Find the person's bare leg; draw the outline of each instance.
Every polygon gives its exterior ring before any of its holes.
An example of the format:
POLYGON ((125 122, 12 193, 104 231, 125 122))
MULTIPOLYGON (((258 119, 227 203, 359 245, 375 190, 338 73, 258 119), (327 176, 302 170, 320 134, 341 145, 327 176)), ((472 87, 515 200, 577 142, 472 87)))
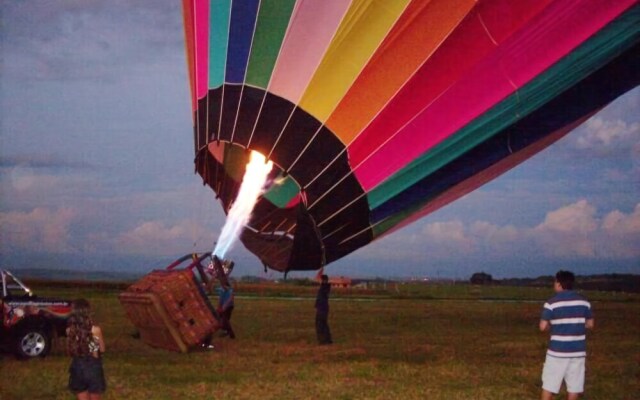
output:
POLYGON ((580 394, 578 393, 574 393, 568 392, 567 400, 578 400, 580 394))
POLYGON ((88 400, 101 400, 101 394, 97 393, 90 393, 89 396, 88 400))
POLYGON ((553 394, 550 392, 543 389, 542 392, 541 396, 541 400, 550 400, 553 398, 553 394))
POLYGON ((90 400, 89 393, 86 391, 75 394, 77 395, 77 400, 90 400))

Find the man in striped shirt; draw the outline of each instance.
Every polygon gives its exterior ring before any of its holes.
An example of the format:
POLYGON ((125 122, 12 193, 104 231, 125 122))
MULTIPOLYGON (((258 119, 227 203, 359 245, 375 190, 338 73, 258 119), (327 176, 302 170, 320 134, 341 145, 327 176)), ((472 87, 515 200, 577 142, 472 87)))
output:
POLYGON ((557 271, 554 284, 556 295, 547 301, 544 305, 539 326, 541 332, 550 329, 551 336, 542 375, 542 400, 550 400, 554 394, 559 392, 563 380, 565 381, 568 394, 567 400, 577 400, 579 395, 583 392, 584 386, 586 347, 586 330, 593 328, 594 322, 590 303, 583 297, 576 293, 573 289, 575 277, 571 271, 557 271))

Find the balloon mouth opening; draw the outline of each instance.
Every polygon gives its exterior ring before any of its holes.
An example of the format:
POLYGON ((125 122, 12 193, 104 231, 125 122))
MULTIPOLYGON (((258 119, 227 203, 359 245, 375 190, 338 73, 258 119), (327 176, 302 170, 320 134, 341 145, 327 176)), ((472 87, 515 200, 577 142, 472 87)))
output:
MULTIPOLYGON (((301 186, 289 172, 283 168, 272 158, 267 158, 264 152, 240 144, 222 140, 218 141, 213 140, 207 146, 207 152, 206 157, 212 156, 215 160, 217 165, 216 167, 219 174, 221 168, 227 176, 236 182, 241 182, 244 172, 244 167, 249 161, 253 154, 262 159, 264 163, 272 163, 272 168, 268 175, 264 184, 262 196, 278 208, 291 208, 296 206, 301 202, 306 205, 306 200, 301 193, 301 186)), ((213 187, 218 197, 224 189, 221 184, 219 188, 213 187)))
POLYGON ((251 86, 226 84, 221 87, 209 90, 205 97, 198 100, 195 112, 194 141, 196 152, 195 165, 196 171, 213 191, 227 214, 236 198, 251 152, 257 151, 273 163, 262 193, 255 205, 253 214, 240 233, 240 241, 268 267, 277 271, 300 270, 314 270, 349 253, 371 241, 373 237, 368 202, 364 189, 351 168, 345 145, 335 133, 315 117, 284 98, 251 86))
MULTIPOLYGON (((299 207, 304 207, 300 200, 300 187, 291 175, 285 173, 281 167, 271 160, 267 160, 264 153, 232 142, 222 140, 210 142, 197 153, 196 166, 205 183, 212 188, 229 219, 233 206, 240 200, 241 185, 248 169, 248 164, 252 158, 257 158, 260 165, 272 164, 270 170, 263 181, 259 182, 261 190, 248 219, 242 222, 242 228, 237 231, 238 238, 249 251, 260 255, 260 260, 272 269, 284 272, 290 268, 291 254, 297 237, 304 229, 300 230, 300 214, 299 207)), ((223 258, 226 252, 220 250, 220 254, 216 252, 218 243, 214 252, 223 258)), ((306 240, 319 241, 317 237, 306 240)))

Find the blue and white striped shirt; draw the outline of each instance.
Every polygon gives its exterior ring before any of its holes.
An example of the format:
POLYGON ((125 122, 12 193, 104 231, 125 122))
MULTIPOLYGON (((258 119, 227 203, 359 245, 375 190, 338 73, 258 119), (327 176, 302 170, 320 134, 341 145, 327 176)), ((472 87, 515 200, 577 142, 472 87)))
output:
POLYGON ((549 322, 551 326, 551 336, 548 349, 547 354, 556 357, 568 358, 571 357, 586 357, 586 329, 585 324, 587 320, 593 318, 590 303, 582 296, 571 290, 566 290, 558 293, 544 304, 541 319, 549 322))

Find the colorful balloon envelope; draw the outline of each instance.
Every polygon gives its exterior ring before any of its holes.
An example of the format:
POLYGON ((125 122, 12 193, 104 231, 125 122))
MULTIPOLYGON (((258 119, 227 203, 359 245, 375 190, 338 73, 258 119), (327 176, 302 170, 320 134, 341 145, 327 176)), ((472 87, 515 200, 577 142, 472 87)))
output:
POLYGON ((250 150, 259 151, 276 165, 240 239, 268 267, 280 271, 317 269, 456 200, 550 145, 617 97, 638 85, 640 78, 640 7, 635 0, 256 0, 182 0, 194 121, 195 169, 228 211, 238 192, 250 150))

